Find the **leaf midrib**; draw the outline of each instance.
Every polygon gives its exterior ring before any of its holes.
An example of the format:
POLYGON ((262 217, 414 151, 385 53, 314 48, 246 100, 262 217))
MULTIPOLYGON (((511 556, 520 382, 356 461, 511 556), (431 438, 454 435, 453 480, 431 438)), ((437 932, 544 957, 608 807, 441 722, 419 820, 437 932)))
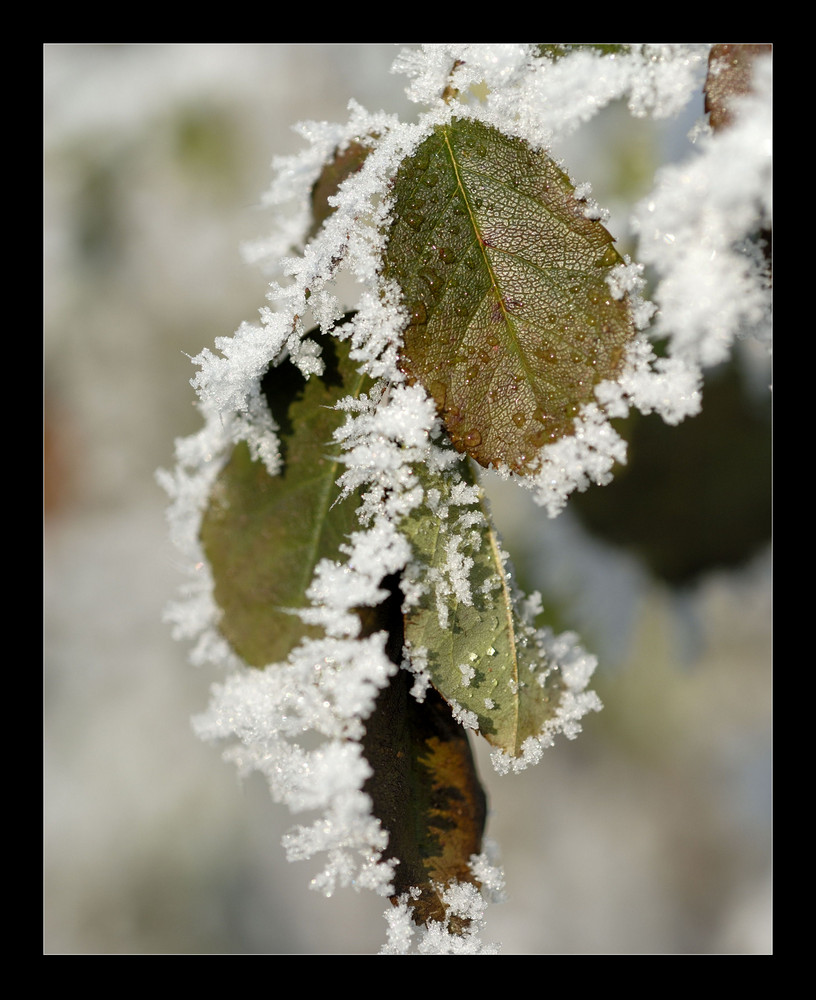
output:
POLYGON ((485 269, 490 278, 491 291, 495 292, 508 335, 509 345, 522 367, 525 378, 531 383, 535 382, 537 375, 528 365, 517 331, 516 322, 507 311, 503 296, 500 292, 500 284, 486 252, 486 245, 476 218, 462 178, 457 159, 450 140, 448 127, 444 126, 442 130, 445 143, 459 191, 466 207, 473 231, 481 253, 485 269))
POLYGON ((518 648, 516 641, 512 595, 509 590, 505 569, 495 532, 489 520, 487 520, 488 529, 487 533, 491 548, 491 556, 501 583, 502 591, 502 606, 505 615, 513 667, 513 678, 516 687, 513 700, 514 712, 513 739, 513 755, 518 752, 518 740, 520 713, 519 667, 518 648))

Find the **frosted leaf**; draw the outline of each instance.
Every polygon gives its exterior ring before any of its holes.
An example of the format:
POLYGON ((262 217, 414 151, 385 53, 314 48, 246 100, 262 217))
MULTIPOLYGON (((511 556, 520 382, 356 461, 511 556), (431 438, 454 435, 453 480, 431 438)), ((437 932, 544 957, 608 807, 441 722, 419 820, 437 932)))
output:
POLYGON ((596 693, 585 689, 597 665, 597 659, 583 650, 577 642, 577 636, 571 633, 555 635, 548 629, 540 629, 537 634, 537 639, 548 662, 553 665, 557 665, 565 688, 551 717, 546 720, 538 733, 530 736, 523 742, 520 755, 512 756, 502 749, 496 749, 491 754, 491 762, 498 773, 520 772, 540 760, 544 750, 552 746, 558 734, 573 740, 582 730, 581 722, 588 713, 601 711, 602 705, 596 693))
POLYGON ((405 893, 396 906, 385 912, 387 927, 387 940, 379 953, 399 955, 417 954, 424 955, 460 954, 465 955, 498 955, 498 945, 482 940, 487 902, 501 900, 504 886, 504 874, 482 854, 471 857, 471 870, 482 888, 478 889, 475 884, 468 882, 454 883, 445 890, 444 899, 448 912, 445 921, 431 921, 424 927, 418 928, 411 919, 410 893, 405 893))
POLYGON ((384 258, 384 276, 399 283, 409 318, 402 335, 399 365, 409 380, 423 385, 435 402, 452 444, 484 466, 504 464, 522 476, 534 472, 540 447, 571 432, 573 414, 592 397, 594 384, 615 375, 634 329, 627 295, 610 296, 605 278, 622 261, 606 228, 591 220, 568 177, 547 154, 475 118, 461 117, 439 126, 402 165, 394 181, 394 203, 384 258))
MULTIPOLYGON (((402 586, 408 585, 411 599, 404 602, 407 663, 417 654, 417 671, 427 676, 448 702, 455 718, 465 727, 481 733, 491 744, 516 757, 528 737, 551 736, 565 729, 562 724, 573 711, 572 693, 585 691, 591 668, 580 679, 574 669, 567 679, 560 672, 576 662, 572 636, 562 641, 534 628, 530 620, 541 599, 523 603, 516 593, 511 566, 484 511, 478 489, 475 493, 466 461, 442 473, 419 472, 426 495, 431 497, 431 510, 421 503, 410 512, 403 525, 415 556, 406 565, 402 586), (441 507, 447 510, 446 518, 438 517, 441 507), (463 506, 453 504, 454 495, 463 506), (570 695, 562 705, 565 691, 570 695)), ((593 658, 584 658, 587 669, 595 665, 593 658)))

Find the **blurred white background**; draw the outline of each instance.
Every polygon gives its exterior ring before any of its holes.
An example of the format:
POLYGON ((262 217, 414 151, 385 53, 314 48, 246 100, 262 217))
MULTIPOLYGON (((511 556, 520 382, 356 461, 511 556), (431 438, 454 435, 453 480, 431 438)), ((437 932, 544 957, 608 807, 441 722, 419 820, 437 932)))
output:
MULTIPOLYGON (((172 466, 173 439, 198 430, 189 357, 256 316, 264 301, 265 280, 240 258, 240 243, 265 234, 270 221, 259 205, 274 156, 301 148, 290 126, 302 119, 344 120, 350 97, 369 108, 414 115, 390 66, 399 49, 391 45, 49 45, 44 48, 44 356, 45 471, 44 950, 45 954, 376 953, 385 939, 384 900, 348 890, 329 901, 309 890, 310 866, 286 863, 279 838, 295 820, 272 802, 260 776, 241 784, 232 765, 194 737, 188 720, 205 707, 216 673, 189 666, 186 647, 173 641, 161 613, 183 579, 164 527, 165 497, 154 481, 155 468, 172 466)), ((565 522, 557 528, 515 491, 496 490, 494 503, 509 544, 524 550, 526 571, 537 587, 556 579, 566 595, 565 627, 576 627, 601 660, 595 685, 607 709, 587 720, 583 736, 553 749, 542 764, 519 776, 497 779, 479 750, 492 811, 488 833, 500 848, 508 883, 508 902, 491 908, 486 936, 509 954, 770 953, 770 587, 767 555, 742 573, 710 574, 683 600, 624 560, 610 564, 565 522)), ((575 172, 611 203, 593 141, 647 148, 646 161, 671 154, 700 110, 672 128, 633 122, 625 143, 620 119, 608 116, 574 146, 575 172)))

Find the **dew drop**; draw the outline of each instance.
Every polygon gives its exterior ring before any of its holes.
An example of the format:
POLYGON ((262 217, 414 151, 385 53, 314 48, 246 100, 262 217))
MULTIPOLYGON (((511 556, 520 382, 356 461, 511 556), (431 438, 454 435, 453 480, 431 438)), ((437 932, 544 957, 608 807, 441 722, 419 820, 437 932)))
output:
POLYGON ((604 267, 611 267, 617 263, 619 258, 617 252, 611 243, 609 244, 600 258, 596 262, 595 266, 604 267))
POLYGON ((423 267, 418 273, 419 277, 426 281, 432 293, 438 293, 441 289, 443 283, 441 277, 437 271, 429 267, 423 267))
POLYGON ((471 449, 477 447, 481 444, 482 438, 481 433, 475 429, 471 429, 465 436, 464 441, 466 446, 471 449))
POLYGON ((539 448, 548 443, 551 439, 551 433, 542 428, 530 434, 527 439, 534 448, 539 448))
POLYGON ((525 425, 526 421, 526 417, 524 413, 519 411, 512 414, 511 418, 517 427, 521 428, 525 425))
POLYGON ((427 311, 424 302, 420 301, 413 306, 411 317, 411 325, 418 325, 425 324, 427 320, 427 311))

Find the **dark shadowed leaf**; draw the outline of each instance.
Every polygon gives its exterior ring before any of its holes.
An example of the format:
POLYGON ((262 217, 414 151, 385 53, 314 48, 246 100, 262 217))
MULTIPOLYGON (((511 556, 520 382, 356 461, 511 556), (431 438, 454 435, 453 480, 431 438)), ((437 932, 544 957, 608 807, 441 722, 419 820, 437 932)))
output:
POLYGON ((566 174, 544 153, 481 123, 458 119, 434 131, 401 166, 395 180, 393 218, 385 254, 384 275, 398 282, 411 320, 404 332, 400 364, 410 380, 420 382, 435 400, 453 445, 483 465, 504 465, 519 473, 534 471, 539 448, 573 431, 573 419, 598 382, 615 376, 634 328, 627 299, 614 300, 604 279, 621 260, 606 228, 588 217, 566 174))
POLYGON ((732 362, 706 372, 703 409, 699 415, 673 428, 654 415, 631 414, 627 426, 627 463, 603 491, 577 494, 570 508, 594 534, 637 555, 654 574, 679 589, 696 585, 705 573, 744 566, 770 543, 772 519, 772 436, 770 399, 752 394, 743 383, 738 366, 732 362))
MULTIPOLYGON (((377 699, 375 710, 367 721, 363 749, 374 773, 364 787, 372 799, 374 813, 390 834, 385 858, 399 858, 394 880, 394 903, 400 895, 419 888, 410 901, 415 922, 443 921, 447 915, 442 893, 456 881, 478 884, 468 865, 472 855, 481 853, 487 801, 479 781, 467 735, 451 714, 450 708, 432 688, 420 704, 410 693, 412 674, 400 669, 377 699)), ((396 663, 401 659, 403 634, 399 582, 393 578, 383 584, 391 589, 391 597, 376 609, 362 609, 364 633, 384 629, 389 633, 390 653, 396 663)), ((450 920, 451 930, 462 931, 464 923, 455 917, 450 920)))
POLYGON ((279 429, 284 463, 282 474, 271 478, 261 461, 253 461, 245 444, 239 444, 216 482, 201 526, 201 539, 214 576, 214 597, 223 613, 219 628, 236 651, 250 664, 258 667, 283 660, 304 634, 317 634, 287 610, 306 606, 305 592, 311 583, 318 560, 339 557, 339 545, 358 527, 355 496, 334 505, 339 493, 335 483, 342 470, 332 453, 332 433, 344 416, 330 407, 347 394, 359 395, 369 385, 348 359, 348 345, 312 331, 309 335, 323 343, 324 375, 307 380, 288 361, 268 371, 262 386, 279 429))

